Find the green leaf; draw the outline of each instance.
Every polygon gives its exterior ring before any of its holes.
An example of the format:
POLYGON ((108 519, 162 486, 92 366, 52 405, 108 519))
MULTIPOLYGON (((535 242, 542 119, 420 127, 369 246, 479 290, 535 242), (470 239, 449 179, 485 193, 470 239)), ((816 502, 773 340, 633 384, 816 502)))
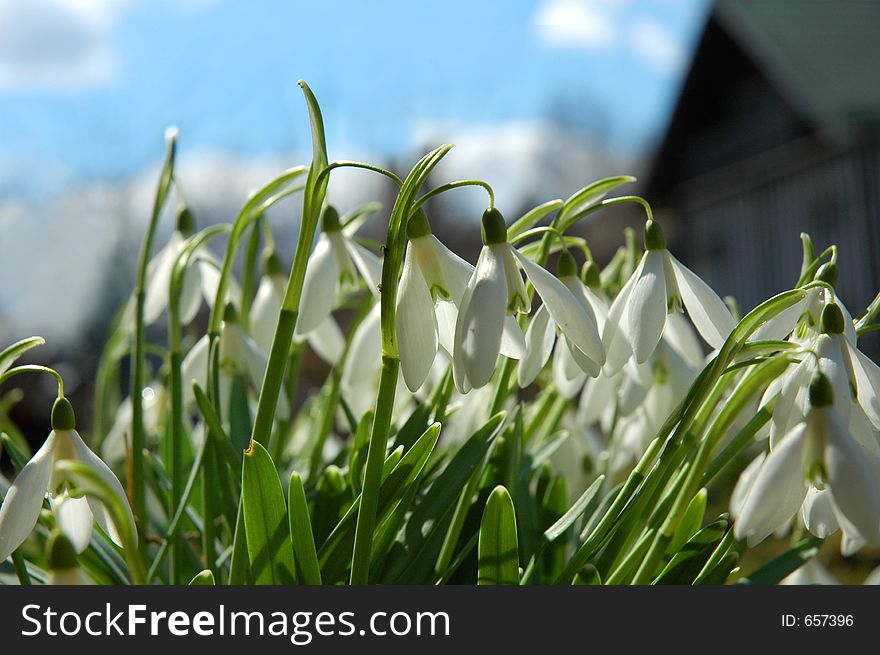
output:
POLYGON ((508 229, 508 240, 513 239, 536 225, 545 217, 563 207, 564 203, 561 199, 556 199, 544 203, 534 208, 513 223, 508 229))
POLYGON ((367 450, 369 443, 369 436, 373 418, 373 410, 368 410, 361 418, 358 424, 350 450, 349 471, 350 483, 355 492, 359 494, 362 489, 363 475, 363 471, 366 460, 367 450))
POLYGON ((195 575, 189 583, 189 586, 215 586, 216 582, 213 573, 210 569, 206 569, 195 575))
POLYGON ((288 495, 290 523, 290 531, 294 553, 297 577, 298 581, 302 584, 313 585, 321 585, 320 571, 307 502, 301 477, 298 472, 293 472, 290 478, 288 495))
POLYGON ((812 537, 803 540, 791 549, 751 574, 737 581, 740 584, 763 585, 774 585, 798 569, 809 560, 816 556, 823 540, 812 537))
POLYGON ((245 528, 250 565, 256 584, 290 584, 294 582, 294 562, 285 502, 280 480, 271 457, 264 447, 257 442, 252 442, 250 448, 245 451, 242 476, 242 497, 245 528))
POLYGON ((552 525, 544 531, 544 537, 548 542, 552 542, 565 533, 581 515, 585 513, 588 508, 593 502, 599 492, 604 481, 604 476, 599 476, 584 492, 566 512, 552 525))
POLYGON ((405 530, 405 544, 410 556, 386 572, 386 580, 402 584, 414 584, 423 583, 429 579, 443 545, 455 507, 462 490, 483 459, 497 435, 506 417, 506 412, 500 412, 491 418, 466 441, 416 502, 405 530), (426 534, 423 527, 427 525, 431 526, 426 534))
POLYGON ((228 581, 230 585, 242 585, 253 581, 250 572, 247 544, 246 531, 244 524, 243 505, 241 501, 239 504, 233 536, 232 551, 231 555, 229 576, 228 581))
POLYGON ((9 346, 0 353, 0 374, 6 371, 22 354, 31 349, 44 344, 45 340, 41 337, 37 336, 33 336, 19 341, 9 346))
POLYGON ((729 521, 725 514, 717 519, 695 534, 673 557, 655 580, 655 584, 692 584, 707 562, 715 549, 722 540, 729 527, 729 521))
MULTIPOLYGON (((556 476, 546 491, 542 503, 542 524, 546 525, 551 522, 556 522, 566 513, 568 502, 568 490, 566 479, 562 476, 556 476)), ((544 554, 544 569, 546 577, 553 579, 560 574, 565 565, 565 559, 567 544, 565 540, 560 540, 550 546, 544 554)))
POLYGON ((678 552, 687 541, 699 530, 703 520, 706 507, 708 494, 705 488, 699 491, 690 502, 679 524, 667 549, 667 554, 672 555, 678 552))
POLYGON ((478 585, 514 585, 519 583, 519 561, 515 509, 507 489, 500 485, 491 492, 485 508, 480 527, 478 549, 478 585))
POLYGON ((601 179, 579 190, 566 200, 561 210, 557 221, 561 229, 564 230, 577 219, 578 215, 598 203, 611 191, 619 186, 636 181, 633 176, 617 176, 601 179))
MULTIPOLYGON (((411 485, 415 483, 433 451, 440 434, 440 423, 434 423, 425 432, 390 471, 382 482, 378 494, 376 518, 380 521, 403 496, 411 485)), ((351 548, 354 541, 357 514, 362 496, 358 496, 321 547, 319 553, 322 575, 326 581, 336 581, 343 575, 350 561, 351 548)), ((399 448, 386 458, 385 464, 386 470, 398 456, 399 448)))

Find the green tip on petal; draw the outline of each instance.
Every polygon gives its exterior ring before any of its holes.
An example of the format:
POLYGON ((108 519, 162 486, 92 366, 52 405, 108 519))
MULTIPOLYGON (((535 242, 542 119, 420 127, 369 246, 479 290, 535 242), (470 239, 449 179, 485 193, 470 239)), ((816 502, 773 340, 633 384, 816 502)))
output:
POLYGON ((837 284, 839 277, 839 270, 836 264, 832 262, 826 262, 820 266, 816 272, 814 279, 817 281, 825 282, 833 287, 837 284))
POLYGON ((321 221, 321 230, 326 233, 341 230, 341 228, 338 211, 332 205, 327 205, 323 211, 321 221))
POLYGON ((836 303, 829 303, 824 306, 821 317, 821 332, 825 334, 843 334, 845 322, 842 311, 836 303))
POLYGON ((54 529, 47 542, 47 559, 50 570, 61 571, 73 569, 78 566, 77 555, 74 547, 70 540, 58 529, 54 529))
POLYGON ((233 324, 238 322, 238 312, 233 302, 228 302, 224 309, 223 319, 225 323, 233 324))
POLYGON ((196 224, 195 219, 192 213, 186 205, 182 205, 179 209, 177 214, 176 227, 177 231, 186 236, 192 235, 196 229, 196 224))
POLYGON ((430 224, 424 211, 420 208, 411 216, 407 224, 407 236, 410 240, 425 236, 432 234, 430 224))
POLYGON ((263 263, 265 276, 284 275, 283 267, 280 259, 275 252, 272 250, 265 255, 263 263))
POLYGON ((560 254, 557 263, 557 277, 562 278, 577 276, 577 266, 574 258, 569 251, 563 250, 560 254))
POLYGON ((809 391, 809 399, 812 407, 827 407, 832 405, 834 397, 832 386, 827 376, 821 373, 817 373, 814 377, 810 384, 809 391))
POLYGON ((489 245, 507 242, 507 227, 503 216, 500 211, 494 208, 488 208, 484 213, 482 217, 481 228, 482 240, 485 245, 489 245))
POLYGON ((662 250, 667 248, 667 243, 664 231, 658 222, 650 218, 645 224, 644 235, 645 250, 662 250))
POLYGON ((592 261, 587 261, 583 267, 582 272, 582 280, 585 285, 591 288, 599 288, 601 285, 601 280, 599 267, 592 261))
POLYGON ((75 413, 71 404, 67 398, 62 396, 57 398, 53 406, 51 416, 51 426, 53 430, 64 431, 74 430, 76 427, 75 413))

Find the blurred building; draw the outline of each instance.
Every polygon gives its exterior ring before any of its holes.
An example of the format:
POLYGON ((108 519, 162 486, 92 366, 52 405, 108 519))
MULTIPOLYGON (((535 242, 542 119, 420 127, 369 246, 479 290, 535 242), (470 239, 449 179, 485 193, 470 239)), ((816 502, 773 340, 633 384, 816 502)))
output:
POLYGON ((711 11, 670 124, 653 161, 646 195, 670 221, 680 253, 721 293, 734 295, 747 310, 771 294, 791 287, 797 277, 801 258, 799 232, 809 232, 818 251, 835 242, 840 248, 840 293, 854 313, 861 312, 880 287, 880 26, 880 3, 854 0, 718 0, 711 11))

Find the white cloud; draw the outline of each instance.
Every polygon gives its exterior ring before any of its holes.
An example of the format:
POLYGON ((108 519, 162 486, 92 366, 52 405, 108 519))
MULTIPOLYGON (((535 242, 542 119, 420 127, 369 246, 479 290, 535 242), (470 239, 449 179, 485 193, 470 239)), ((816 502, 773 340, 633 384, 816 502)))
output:
POLYGON ((652 20, 644 20, 637 23, 632 29, 631 38, 632 46, 636 54, 647 64, 661 72, 672 73, 679 71, 684 64, 685 56, 681 41, 659 22, 652 20))
MULTIPOLYGON (((565 197, 589 182, 617 171, 615 163, 604 147, 581 136, 574 135, 552 123, 540 121, 516 121, 501 124, 455 125, 439 123, 422 125, 416 132, 415 144, 453 142, 456 147, 437 165, 437 179, 480 178, 492 184, 500 210, 516 218, 513 214, 557 197, 565 197)), ((487 204, 485 194, 478 190, 446 194, 448 198, 475 222, 487 204)))
POLYGON ((603 48, 611 45, 617 40, 617 32, 613 12, 613 3, 606 0, 547 0, 539 8, 534 20, 540 36, 549 45, 560 47, 591 48, 603 48))
MULTIPOLYGON (((126 182, 85 185, 37 200, 24 197, 0 201, 0 242, 4 247, 0 262, 0 345, 33 334, 44 336, 53 346, 69 348, 82 340, 84 331, 95 324, 97 317, 105 318, 132 288, 136 260, 155 192, 159 171, 156 163, 126 182)), ((182 152, 178 158, 175 175, 200 227, 233 220, 249 195, 288 168, 309 161, 309 154, 292 157, 262 157, 242 158, 219 151, 182 152)), ((343 212, 382 196, 382 178, 368 173, 340 169, 332 175, 327 197, 343 212)), ((268 212, 282 257, 292 258, 298 224, 300 195, 296 194, 268 212)), ((160 248, 173 226, 176 201, 172 195, 160 224, 156 248, 160 248)), ((375 159, 365 153, 364 160, 375 159)))
POLYGON ((117 62, 109 43, 110 30, 128 0, 4 0, 0 5, 0 89, 28 90, 33 89, 45 89, 60 90, 101 85, 113 80, 117 70, 117 62))

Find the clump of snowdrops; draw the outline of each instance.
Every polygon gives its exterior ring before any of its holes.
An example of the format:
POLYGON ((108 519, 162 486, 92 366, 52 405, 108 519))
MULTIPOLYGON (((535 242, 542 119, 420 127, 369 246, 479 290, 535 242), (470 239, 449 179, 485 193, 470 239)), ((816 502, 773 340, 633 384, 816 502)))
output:
POLYGON ((815 254, 809 236, 803 235, 804 264, 792 289, 770 298, 741 317, 668 251, 664 231, 643 198, 608 195, 633 178, 615 176, 588 185, 566 200, 549 200, 511 223, 498 210, 489 184, 465 179, 425 190, 427 177, 452 146, 431 150, 402 178, 373 164, 328 160, 320 111, 312 92, 301 82, 310 112, 314 160, 284 172, 250 197, 233 223, 200 229, 175 187, 175 137, 172 133, 131 297, 117 315, 98 372, 93 433, 82 439, 60 375, 46 367, 13 363, 42 339, 25 339, 0 353, 0 383, 22 372, 55 375, 59 387, 49 437, 33 456, 20 436, 2 436, 14 470, 0 509, 0 558, 4 580, 25 583, 176 584, 445 584, 720 584, 728 581, 777 582, 810 565, 822 541, 839 532, 845 556, 880 543, 880 369, 858 349, 858 335, 875 328, 880 297, 855 320, 836 293, 837 249, 815 254), (487 192, 480 257, 472 266, 432 234, 429 199, 471 185, 487 192), (583 239, 570 233, 580 220, 619 203, 636 203, 647 215, 642 240, 631 234, 610 262, 602 268, 583 239), (374 203, 340 216, 325 192, 330 175, 341 166, 387 177, 399 191, 388 216, 374 203), (265 211, 292 194, 303 194, 298 240, 290 269, 278 258, 265 211), (301 359, 310 352, 330 365, 326 380, 297 403, 301 359), (740 570, 742 555, 770 537, 791 542, 782 556, 740 570), (165 246, 153 244, 164 206, 178 197, 177 225, 165 246), (357 237, 363 221, 387 221, 387 239, 379 248, 357 237), (147 342, 147 327, 165 321, 167 340, 147 342), (192 336, 203 304, 209 315, 205 334, 192 336), (225 244, 222 259, 210 253, 225 244))

